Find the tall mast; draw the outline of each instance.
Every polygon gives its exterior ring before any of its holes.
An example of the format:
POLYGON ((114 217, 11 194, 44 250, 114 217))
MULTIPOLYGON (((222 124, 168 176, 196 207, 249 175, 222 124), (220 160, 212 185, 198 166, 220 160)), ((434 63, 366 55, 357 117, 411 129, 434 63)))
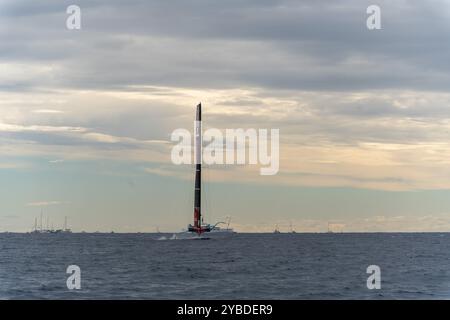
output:
POLYGON ((201 222, 201 178, 202 148, 202 137, 201 114, 201 102, 197 106, 196 114, 195 129, 195 164, 196 168, 195 181, 195 189, 194 212, 194 227, 198 233, 202 233, 201 222))

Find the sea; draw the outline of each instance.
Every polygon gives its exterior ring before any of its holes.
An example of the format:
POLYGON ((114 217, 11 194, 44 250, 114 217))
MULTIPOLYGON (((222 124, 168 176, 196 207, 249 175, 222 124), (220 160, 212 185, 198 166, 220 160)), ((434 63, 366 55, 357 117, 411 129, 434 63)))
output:
POLYGON ((200 241, 184 240, 157 240, 170 238, 171 234, 120 234, 84 233, 62 234, 32 234, 2 233, 0 237, 0 299, 448 299, 450 295, 450 233, 393 233, 251 234, 237 234, 227 239, 213 239, 200 241), (68 266, 79 266, 80 289, 68 289, 68 277, 74 276, 68 266), (367 273, 369 266, 378 266, 380 288, 369 289, 367 283, 373 272, 367 273))

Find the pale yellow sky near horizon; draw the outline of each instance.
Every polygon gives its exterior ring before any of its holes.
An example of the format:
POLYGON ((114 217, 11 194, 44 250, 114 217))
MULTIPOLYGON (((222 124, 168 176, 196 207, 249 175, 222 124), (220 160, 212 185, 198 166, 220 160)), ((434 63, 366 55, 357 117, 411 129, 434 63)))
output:
POLYGON ((260 165, 207 167, 208 183, 211 187, 209 216, 213 221, 232 214, 235 227, 242 231, 269 231, 276 223, 286 226, 291 220, 299 231, 326 231, 327 222, 345 225, 346 231, 448 231, 450 208, 450 92, 449 42, 445 40, 450 32, 450 5, 445 1, 436 1, 434 7, 423 3, 381 1, 382 30, 369 30, 366 25, 368 1, 338 1, 326 6, 310 1, 242 2, 158 2, 80 1, 83 22, 80 31, 66 28, 67 14, 64 5, 45 0, 40 4, 7 0, 0 4, 0 185, 0 230, 29 230, 41 207, 55 222, 69 216, 75 230, 152 231, 158 226, 167 230, 178 230, 191 220, 192 203, 192 168, 171 163, 171 133, 179 127, 193 131, 194 107, 201 101, 203 105, 204 129, 280 129, 280 166, 277 176, 260 176, 260 165))

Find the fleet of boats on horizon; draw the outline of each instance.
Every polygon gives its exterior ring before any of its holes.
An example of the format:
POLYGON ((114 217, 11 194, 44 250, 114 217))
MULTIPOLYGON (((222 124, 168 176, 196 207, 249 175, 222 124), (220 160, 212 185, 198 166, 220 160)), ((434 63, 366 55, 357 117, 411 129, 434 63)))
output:
POLYGON ((29 233, 36 234, 47 234, 68 233, 72 233, 71 228, 70 230, 67 226, 67 217, 68 216, 64 217, 64 225, 62 229, 54 229, 53 225, 50 229, 49 222, 49 218, 47 215, 47 224, 46 228, 43 228, 43 214, 41 210, 40 220, 40 223, 38 227, 38 225, 37 216, 35 219, 34 227, 32 232, 29 233))

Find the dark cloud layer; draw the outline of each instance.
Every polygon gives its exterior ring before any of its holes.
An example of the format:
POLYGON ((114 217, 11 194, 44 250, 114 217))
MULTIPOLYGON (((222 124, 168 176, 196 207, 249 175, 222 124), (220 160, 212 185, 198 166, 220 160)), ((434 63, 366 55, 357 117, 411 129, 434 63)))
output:
POLYGON ((57 86, 73 88, 107 88, 131 85, 167 85, 172 86, 225 88, 245 86, 305 90, 332 90, 341 91, 379 89, 447 90, 450 80, 449 3, 436 0, 432 5, 410 1, 377 1, 382 10, 382 30, 370 31, 366 28, 366 8, 372 1, 335 1, 327 5, 311 1, 227 1, 217 2, 193 0, 189 1, 78 1, 82 10, 82 31, 65 30, 66 8, 71 2, 40 1, 39 4, 26 1, 4 1, 0 13, 0 61, 55 66, 52 76, 44 75, 34 79, 32 75, 12 78, 3 75, 0 84, 2 90, 28 89, 34 86, 57 86))

